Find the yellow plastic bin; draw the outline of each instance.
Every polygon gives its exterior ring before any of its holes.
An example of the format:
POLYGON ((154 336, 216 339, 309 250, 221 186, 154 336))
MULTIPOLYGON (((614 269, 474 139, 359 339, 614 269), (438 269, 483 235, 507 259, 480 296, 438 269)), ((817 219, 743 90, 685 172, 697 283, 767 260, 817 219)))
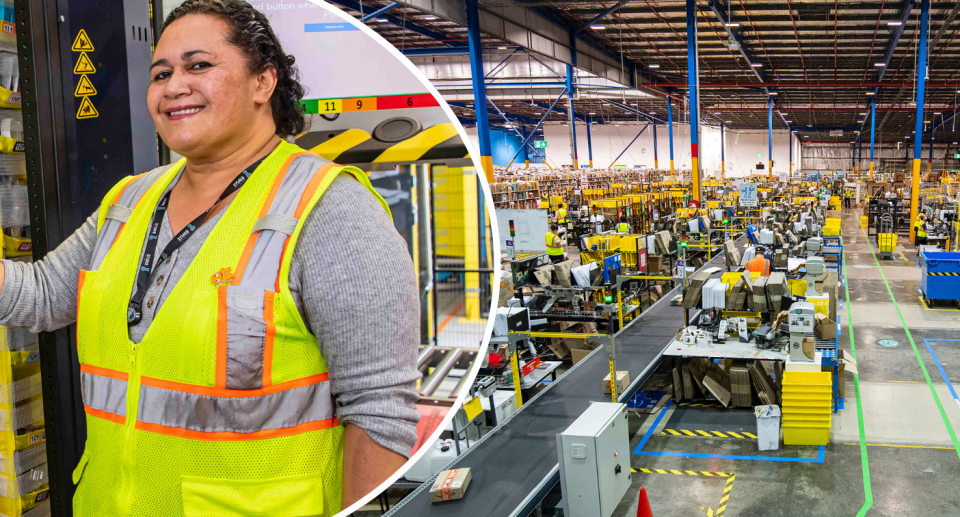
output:
POLYGON ((861 216, 860 219, 860 227, 863 228, 867 228, 868 226, 869 217, 867 216, 861 216))

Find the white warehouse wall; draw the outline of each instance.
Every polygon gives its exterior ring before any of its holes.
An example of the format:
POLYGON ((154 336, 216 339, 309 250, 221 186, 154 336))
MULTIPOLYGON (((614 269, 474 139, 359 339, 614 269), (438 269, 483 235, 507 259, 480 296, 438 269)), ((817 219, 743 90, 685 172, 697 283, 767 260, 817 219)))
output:
MULTIPOLYGON (((745 131, 740 133, 727 129, 725 133, 726 161, 726 173, 728 177, 739 177, 757 172, 755 166, 758 161, 763 161, 766 167, 769 156, 767 141, 768 131, 745 131), (763 153, 763 157, 758 157, 757 153, 763 153)), ((593 164, 595 168, 607 168, 636 136, 644 124, 594 124, 591 129, 593 153, 593 164)), ((721 168, 720 128, 702 127, 699 148, 701 170, 710 176, 719 177, 721 168)), ((546 155, 548 163, 555 167, 571 164, 569 140, 569 126, 555 125, 544 126, 543 135, 548 144, 546 155)), ((654 168, 653 137, 653 126, 649 126, 615 163, 628 166, 643 165, 647 168, 654 168)), ((691 168, 690 134, 688 124, 674 124, 674 157, 676 170, 691 168)), ((787 173, 789 169, 788 131, 784 130, 774 130, 773 137, 774 174, 787 173)), ((658 125, 657 130, 658 162, 660 169, 669 170, 669 136, 665 125, 658 125)), ((588 164, 586 125, 579 122, 576 126, 579 162, 581 166, 588 164)), ((800 171, 799 142, 794 138, 793 171, 800 171)), ((476 127, 465 128, 475 148, 479 146, 476 127)), ((513 166, 524 166, 522 162, 513 166)))

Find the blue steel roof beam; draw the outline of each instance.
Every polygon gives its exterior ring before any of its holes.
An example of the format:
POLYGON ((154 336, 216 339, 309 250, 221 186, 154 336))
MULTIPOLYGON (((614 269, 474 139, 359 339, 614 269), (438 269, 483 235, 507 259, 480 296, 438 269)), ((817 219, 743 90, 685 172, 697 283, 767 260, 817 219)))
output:
MULTIPOLYGON (((739 51, 741 55, 746 61, 749 67, 756 77, 762 84, 767 82, 763 68, 751 66, 756 62, 747 47, 745 42, 737 28, 726 26, 731 21, 724 5, 716 0, 710 0, 708 5, 738 44, 739 51)), ((789 126, 786 117, 778 111, 778 114, 785 125, 789 126)), ((763 91, 769 100, 771 90, 766 87, 762 87, 763 91)), ((775 98, 773 100, 774 106, 779 107, 779 99, 775 98)))
POLYGON ((956 109, 948 114, 943 114, 939 123, 934 122, 931 131, 934 131, 938 129, 942 126, 948 121, 959 115, 960 115, 960 110, 956 109))
MULTIPOLYGON (((897 46, 906 26, 915 4, 914 0, 905 0, 898 19, 900 24, 893 27, 891 37, 883 60, 884 66, 878 67, 879 69, 876 82, 881 82, 885 75, 885 73, 891 62, 897 46)), ((875 95, 879 90, 878 86, 873 89, 875 95)), ((871 62, 867 66, 874 66, 871 62)))
POLYGON ((653 116, 633 107, 622 103, 616 102, 611 102, 611 105, 615 106, 626 111, 630 111, 637 115, 641 116, 645 118, 649 121, 661 124, 666 124, 666 121, 653 116))
MULTIPOLYGON (((512 122, 525 125, 531 125, 539 123, 537 119, 533 119, 510 113, 502 109, 501 113, 512 122)), ((448 101, 448 105, 458 107, 473 111, 472 103, 468 103, 463 101, 448 101)), ((475 124, 476 120, 474 119, 469 121, 471 125, 475 124)))
POLYGON ((621 1, 605 11, 579 27, 573 30, 574 35, 578 34, 592 25, 598 22, 609 15, 618 10, 622 7, 628 2, 625 1, 621 1))
MULTIPOLYGON (((653 81, 651 74, 639 67, 637 62, 622 52, 616 53, 607 50, 601 42, 595 41, 595 38, 587 38, 585 31, 575 36, 579 43, 583 43, 610 58, 618 62, 622 60, 630 72, 629 81, 631 87, 638 87, 633 83, 634 73, 643 76, 645 80, 653 81)), ((569 33, 574 31, 577 27, 571 27, 552 13, 542 8, 534 6, 524 6, 524 1, 517 0, 517 4, 524 7, 540 16, 569 33)))
MULTIPOLYGON (((710 8, 733 37, 738 44, 741 56, 746 60, 748 65, 760 82, 764 83, 768 82, 763 71, 760 67, 751 66, 756 62, 753 58, 737 28, 726 26, 731 21, 724 5, 716 0, 710 0, 708 4, 710 8)), ((764 88, 764 92, 768 92, 767 88, 764 88)))
POLYGON ((369 14, 365 15, 361 18, 361 22, 365 23, 371 19, 375 19, 377 17, 386 13, 399 5, 399 2, 393 2, 386 6, 369 14))
MULTIPOLYGON (((467 48, 467 44, 463 42, 456 42, 444 41, 451 39, 446 35, 433 30, 410 22, 392 15, 385 14, 380 17, 392 24, 443 43, 451 47, 460 47, 467 48)), ((362 13, 363 9, 361 4, 352 0, 331 0, 331 2, 362 13)))
MULTIPOLYGON (((537 108, 549 109, 550 105, 541 101, 530 100, 532 101, 519 101, 537 108)), ((567 111, 566 109, 554 106, 552 111, 567 117, 567 111)), ((582 121, 587 122, 586 116, 581 115, 577 115, 575 110, 575 115, 578 119, 582 121)))

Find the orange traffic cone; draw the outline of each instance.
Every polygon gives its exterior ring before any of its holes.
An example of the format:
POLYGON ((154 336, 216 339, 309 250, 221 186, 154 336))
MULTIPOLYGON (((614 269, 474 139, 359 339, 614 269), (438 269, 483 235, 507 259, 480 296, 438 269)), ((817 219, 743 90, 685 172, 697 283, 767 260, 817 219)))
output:
POLYGON ((653 516, 647 496, 645 488, 641 487, 639 495, 638 507, 637 512, 637 517, 653 517, 653 516))

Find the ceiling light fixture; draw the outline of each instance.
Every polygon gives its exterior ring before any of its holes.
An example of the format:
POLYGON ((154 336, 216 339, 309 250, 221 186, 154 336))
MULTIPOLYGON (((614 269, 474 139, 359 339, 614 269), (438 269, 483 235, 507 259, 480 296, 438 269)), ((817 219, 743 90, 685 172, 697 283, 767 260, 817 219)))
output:
POLYGON ((760 63, 751 63, 750 67, 761 67, 764 66, 760 63))
POLYGON ((606 27, 599 25, 592 25, 590 28, 594 30, 602 30, 606 27))
POLYGON ((437 19, 437 17, 433 15, 427 15, 422 19, 429 20, 433 20, 437 19))
POLYGON ((877 62, 873 64, 875 65, 873 66, 878 67, 885 67, 886 65, 885 63, 881 62, 877 62))
POLYGON ((660 68, 660 64, 656 63, 650 63, 652 64, 648 64, 648 68, 660 68))
POLYGON ((498 46, 497 49, 500 50, 505 50, 509 47, 503 46, 498 46))
POLYGON ((902 26, 904 22, 900 21, 888 21, 887 24, 889 26, 902 26))
POLYGON ((771 91, 767 93, 770 95, 778 95, 778 92, 774 91, 771 91))
MULTIPOLYGON (((871 96, 875 95, 875 92, 871 92, 869 91, 865 93, 866 95, 871 96)), ((960 93, 960 91, 957 92, 960 93)))

